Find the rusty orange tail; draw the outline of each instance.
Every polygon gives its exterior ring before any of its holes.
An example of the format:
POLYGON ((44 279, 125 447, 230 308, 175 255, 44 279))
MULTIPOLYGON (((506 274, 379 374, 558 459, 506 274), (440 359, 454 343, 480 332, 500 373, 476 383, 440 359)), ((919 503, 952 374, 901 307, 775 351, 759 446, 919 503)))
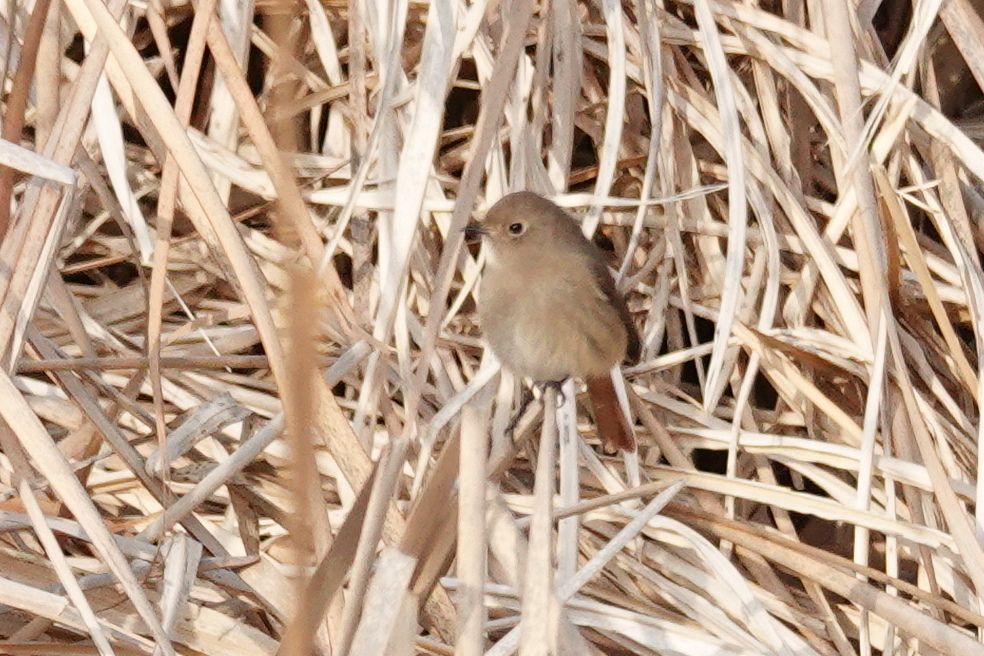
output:
POLYGON ((636 448, 635 438, 621 410, 612 380, 609 375, 586 378, 587 388, 600 438, 606 452, 613 453, 619 450, 632 451, 636 448))

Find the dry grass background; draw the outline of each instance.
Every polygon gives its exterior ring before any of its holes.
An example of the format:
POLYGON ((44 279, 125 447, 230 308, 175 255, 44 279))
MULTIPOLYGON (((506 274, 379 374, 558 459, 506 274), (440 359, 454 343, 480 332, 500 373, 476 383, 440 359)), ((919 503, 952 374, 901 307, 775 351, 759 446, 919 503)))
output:
POLYGON ((0 654, 547 654, 753 655, 984 654, 984 490, 979 443, 984 282, 982 274, 984 21, 972 0, 665 0, 432 0, 228 0, 8 0, 0 4, 0 75, 4 82, 0 190, 0 654), (538 190, 571 210, 606 249, 645 340, 643 361, 625 370, 624 402, 635 421, 640 451, 615 458, 602 454, 571 382, 559 405, 552 391, 524 416, 513 439, 503 434, 519 390, 483 348, 472 310, 483 253, 462 243, 461 228, 472 213, 517 187, 538 190))

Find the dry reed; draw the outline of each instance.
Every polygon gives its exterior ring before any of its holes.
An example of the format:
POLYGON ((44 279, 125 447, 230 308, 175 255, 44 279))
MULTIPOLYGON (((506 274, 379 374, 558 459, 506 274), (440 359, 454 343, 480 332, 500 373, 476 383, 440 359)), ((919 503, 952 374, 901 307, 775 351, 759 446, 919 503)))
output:
POLYGON ((394 1, 36 0, 0 5, 0 654, 456 654, 851 655, 984 654, 984 449, 979 448, 984 357, 983 189, 984 4, 970 0, 792 0, 394 1), (473 309, 484 253, 463 243, 463 224, 506 192, 538 190, 572 211, 605 250, 644 338, 643 361, 625 368, 620 393, 638 434, 639 453, 604 456, 573 381, 530 406, 513 435, 505 433, 521 387, 483 347, 473 309))

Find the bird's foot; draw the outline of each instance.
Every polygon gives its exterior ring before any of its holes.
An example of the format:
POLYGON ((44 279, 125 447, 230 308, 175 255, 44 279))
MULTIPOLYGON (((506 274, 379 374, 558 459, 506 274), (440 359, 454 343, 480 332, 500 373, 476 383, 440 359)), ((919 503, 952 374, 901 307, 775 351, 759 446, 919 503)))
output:
MULTIPOLYGON (((532 391, 528 388, 522 387, 520 406, 511 419, 505 430, 505 434, 512 438, 516 427, 528 408, 534 397, 532 391)), ((566 402, 566 396, 563 390, 563 385, 567 379, 549 381, 541 381, 533 384, 543 393, 548 389, 554 389, 557 393, 557 406, 560 407, 566 402)))
POLYGON ((544 392, 548 389, 552 389, 556 391, 557 395, 557 403, 558 407, 563 405, 566 401, 566 396, 563 390, 563 386, 567 379, 567 378, 551 381, 544 381, 539 383, 542 392, 544 392))
POLYGON ((512 438, 514 431, 520 420, 525 413, 533 399, 532 391, 524 386, 521 392, 521 399, 519 407, 511 419, 505 430, 505 434, 512 438))

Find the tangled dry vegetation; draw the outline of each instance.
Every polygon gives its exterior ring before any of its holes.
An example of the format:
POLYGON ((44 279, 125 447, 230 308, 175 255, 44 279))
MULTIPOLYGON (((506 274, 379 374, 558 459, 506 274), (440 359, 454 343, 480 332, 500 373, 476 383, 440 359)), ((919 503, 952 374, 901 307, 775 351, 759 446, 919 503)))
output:
POLYGON ((984 510, 979 447, 984 278, 982 274, 984 22, 973 0, 780 0, 395 1, 37 0, 1 3, 0 76, 4 83, 0 191, 0 654, 496 654, 823 655, 984 654, 984 510), (606 456, 571 382, 558 406, 551 391, 525 414, 512 438, 504 433, 519 391, 483 348, 473 312, 483 252, 461 241, 470 214, 517 187, 541 191, 572 211, 607 252, 646 344, 641 363, 626 368, 623 401, 634 419, 639 453, 606 456))

